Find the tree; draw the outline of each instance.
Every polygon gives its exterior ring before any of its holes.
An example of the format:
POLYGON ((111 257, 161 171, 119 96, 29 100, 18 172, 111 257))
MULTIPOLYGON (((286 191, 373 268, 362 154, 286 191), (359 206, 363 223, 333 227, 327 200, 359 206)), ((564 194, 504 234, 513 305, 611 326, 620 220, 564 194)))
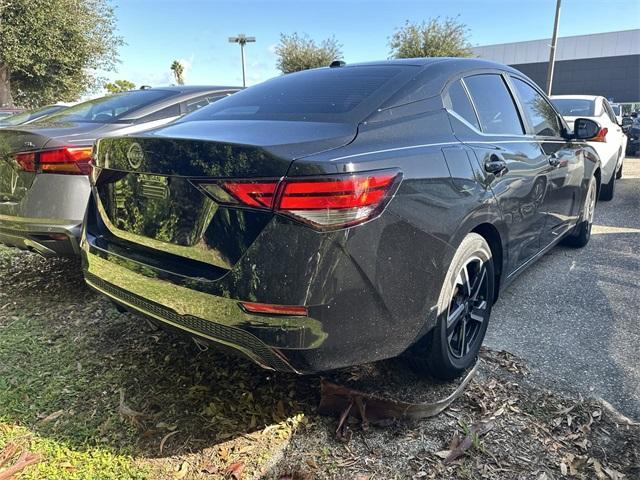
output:
POLYGON ((115 67, 118 47, 123 44, 122 39, 114 34, 115 20, 113 10, 107 0, 0 0, 0 105, 12 105, 16 103, 29 108, 57 101, 73 101, 86 92, 95 91, 101 83, 95 72, 99 70, 108 71, 115 67))
POLYGON ((136 88, 135 84, 127 80, 116 80, 112 83, 105 84, 104 89, 110 94, 114 94, 132 90, 136 88))
POLYGON ((184 85, 184 67, 180 61, 178 60, 174 60, 170 68, 172 70, 175 80, 178 85, 184 85))
POLYGON ((281 34, 279 43, 276 47, 275 52, 278 57, 277 64, 277 68, 284 74, 314 68, 329 66, 332 61, 342 59, 342 55, 341 46, 334 37, 329 38, 324 40, 318 44, 313 40, 309 38, 306 34, 301 36, 296 33, 289 35, 281 34))
POLYGON ((405 25, 395 31, 389 42, 390 58, 446 57, 472 57, 471 45, 468 40, 468 30, 466 25, 460 22, 455 18, 445 18, 443 22, 438 18, 431 19, 427 22, 417 23, 406 21, 405 25))

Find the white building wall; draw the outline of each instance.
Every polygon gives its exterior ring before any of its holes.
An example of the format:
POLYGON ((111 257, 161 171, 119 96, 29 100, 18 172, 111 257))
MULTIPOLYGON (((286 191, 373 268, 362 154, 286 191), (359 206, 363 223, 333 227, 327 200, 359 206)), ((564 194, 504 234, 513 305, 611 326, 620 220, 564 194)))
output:
MULTIPOLYGON (((556 61, 592 58, 597 58, 640 54, 640 29, 565 37, 559 37, 556 52, 556 61)), ((518 65, 532 63, 547 62, 549 57, 550 39, 543 39, 529 41, 474 47, 473 51, 478 57, 510 65, 518 65)))

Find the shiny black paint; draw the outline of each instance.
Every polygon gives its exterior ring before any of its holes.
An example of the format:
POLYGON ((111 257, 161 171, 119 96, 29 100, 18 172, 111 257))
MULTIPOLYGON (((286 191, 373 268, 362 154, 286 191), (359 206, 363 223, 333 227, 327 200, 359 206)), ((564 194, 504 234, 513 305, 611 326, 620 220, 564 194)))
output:
MULTIPOLYGON (((586 144, 559 139, 538 139, 531 135, 489 136, 475 130, 444 108, 441 95, 450 80, 479 71, 495 71, 507 75, 522 75, 511 69, 479 60, 442 60, 423 63, 412 82, 357 125, 329 125, 319 129, 282 122, 185 122, 141 136, 100 141, 97 164, 101 171, 89 209, 83 244, 83 261, 90 285, 93 275, 186 317, 193 316, 247 331, 285 357, 294 370, 307 373, 398 356, 434 327, 442 282, 456 249, 467 232, 493 230, 504 250, 494 253, 499 279, 503 285, 575 226, 583 207, 587 183, 598 167, 597 155, 586 144), (316 175, 366 171, 393 167, 403 171, 403 182, 383 214, 357 227, 323 233, 271 212, 218 205, 193 186, 198 180, 224 177, 245 178, 316 175), (269 318, 245 313, 237 303, 243 301, 309 307, 309 317, 269 318), (166 177, 170 197, 152 199, 137 190, 154 176, 166 177), (125 153, 133 142, 141 145, 146 158, 138 171, 127 165, 125 153), (493 158, 506 162, 507 172, 487 173, 485 163, 493 158), (120 199, 125 204, 116 206, 124 184, 130 191, 120 199), (548 162, 553 153, 561 160, 557 166, 548 162), (196 221, 205 210, 210 216, 205 222, 196 221)), ((148 307, 128 306, 148 315, 148 307)))

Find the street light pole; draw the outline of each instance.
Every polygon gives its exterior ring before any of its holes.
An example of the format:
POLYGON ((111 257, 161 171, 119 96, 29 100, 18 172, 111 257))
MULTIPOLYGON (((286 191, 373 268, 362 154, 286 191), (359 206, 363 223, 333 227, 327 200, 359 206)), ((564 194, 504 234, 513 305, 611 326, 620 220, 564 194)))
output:
POLYGON ((240 34, 235 37, 229 37, 229 43, 238 43, 241 48, 242 75, 243 81, 243 87, 246 87, 245 59, 244 47, 248 43, 252 43, 256 41, 255 37, 247 36, 244 34, 240 34))
POLYGON ((546 85, 547 95, 551 95, 553 79, 555 60, 559 19, 560 14, 561 0, 557 0, 554 23, 553 34, 551 43, 550 48, 550 53, 547 76, 547 80, 546 85))

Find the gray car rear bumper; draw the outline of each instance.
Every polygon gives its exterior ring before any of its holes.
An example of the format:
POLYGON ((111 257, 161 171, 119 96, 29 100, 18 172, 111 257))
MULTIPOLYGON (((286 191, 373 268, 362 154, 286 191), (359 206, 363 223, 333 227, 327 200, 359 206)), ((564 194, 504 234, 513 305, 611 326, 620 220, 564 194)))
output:
POLYGON ((36 176, 32 184, 21 196, 20 200, 0 202, 0 242, 7 245, 34 251, 46 256, 65 255, 79 255, 78 241, 81 231, 81 227, 90 192, 89 180, 86 176, 43 174, 36 176))

